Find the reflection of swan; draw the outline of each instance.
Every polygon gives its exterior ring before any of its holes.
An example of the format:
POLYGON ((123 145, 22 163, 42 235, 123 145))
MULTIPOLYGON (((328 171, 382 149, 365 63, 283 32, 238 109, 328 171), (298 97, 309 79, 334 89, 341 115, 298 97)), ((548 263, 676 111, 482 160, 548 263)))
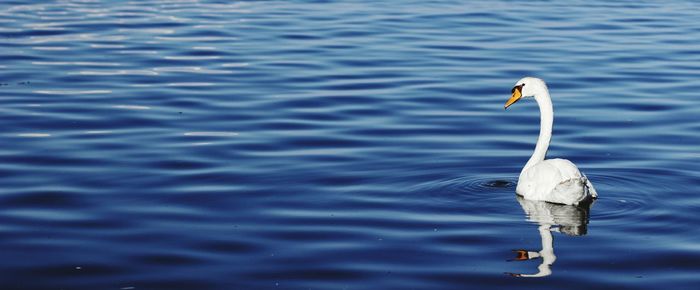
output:
POLYGON ((534 274, 526 274, 506 273, 515 277, 541 277, 548 276, 552 274, 550 267, 556 260, 553 247, 553 239, 550 230, 551 225, 544 224, 539 226, 539 231, 542 241, 542 250, 537 252, 524 250, 514 250, 517 254, 516 261, 522 261, 539 258, 542 258, 542 262, 538 267, 538 272, 534 274))
POLYGON ((580 236, 586 234, 591 204, 576 206, 570 206, 537 201, 528 200, 516 195, 518 201, 525 212, 528 220, 540 224, 554 225, 558 226, 558 231, 571 236, 580 236))
POLYGON ((545 201, 562 204, 576 205, 585 200, 597 197, 597 193, 588 179, 578 169, 572 162, 564 159, 556 159, 544 160, 551 139, 553 120, 553 107, 547 87, 543 80, 537 78, 525 77, 518 81, 513 89, 511 98, 505 103, 505 109, 523 97, 534 97, 538 104, 541 117, 540 134, 533 154, 522 170, 520 174, 516 192, 527 199, 545 201))
POLYGON ((586 235, 590 204, 583 207, 578 207, 567 205, 560 205, 539 201, 526 200, 519 196, 517 198, 527 216, 528 220, 536 222, 540 225, 538 229, 541 238, 542 248, 540 251, 516 250, 517 256, 514 260, 519 261, 541 258, 542 260, 538 268, 538 272, 534 274, 526 274, 506 273, 515 277, 542 277, 552 275, 551 266, 556 260, 553 243, 552 230, 574 236, 586 235))

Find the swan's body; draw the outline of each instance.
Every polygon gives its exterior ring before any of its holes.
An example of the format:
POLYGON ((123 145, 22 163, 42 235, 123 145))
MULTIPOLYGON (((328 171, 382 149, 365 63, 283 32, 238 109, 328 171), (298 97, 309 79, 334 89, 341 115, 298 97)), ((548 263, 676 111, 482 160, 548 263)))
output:
POLYGON ((597 193, 590 182, 571 161, 563 159, 556 159, 544 160, 551 140, 553 120, 553 109, 551 99, 546 84, 539 78, 525 77, 517 82, 512 91, 513 95, 506 104, 506 108, 516 102, 523 97, 534 97, 540 109, 541 120, 539 137, 533 154, 520 173, 516 193, 527 199, 544 201, 561 204, 574 205, 597 197, 597 193))

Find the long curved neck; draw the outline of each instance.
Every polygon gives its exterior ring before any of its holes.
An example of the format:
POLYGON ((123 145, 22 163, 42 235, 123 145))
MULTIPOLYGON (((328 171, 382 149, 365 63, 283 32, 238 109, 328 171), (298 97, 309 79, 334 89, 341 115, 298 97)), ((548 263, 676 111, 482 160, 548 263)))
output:
POLYGON ((524 167, 523 172, 530 167, 544 160, 551 140, 553 123, 553 108, 550 96, 546 87, 538 93, 534 97, 538 104, 540 111, 540 131, 536 146, 533 154, 524 167))

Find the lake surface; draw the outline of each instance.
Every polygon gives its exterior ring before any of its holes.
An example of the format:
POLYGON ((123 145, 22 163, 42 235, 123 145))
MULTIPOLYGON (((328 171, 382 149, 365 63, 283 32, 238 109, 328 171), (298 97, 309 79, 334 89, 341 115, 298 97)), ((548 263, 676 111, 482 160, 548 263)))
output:
POLYGON ((0 10, 0 289, 696 289, 700 279, 700 55, 700 5, 691 2, 603 1, 556 2, 358 1, 255 1, 3 1, 0 10), (554 135, 548 157, 569 158, 587 174, 601 196, 589 210, 518 200, 514 192, 518 174, 532 152, 539 128, 539 112, 534 100, 521 101, 504 112, 503 107, 515 82, 528 74, 547 80, 555 107, 554 135), (541 259, 518 261, 515 249, 541 254, 541 259), (517 274, 539 274, 542 278, 525 278, 517 274))

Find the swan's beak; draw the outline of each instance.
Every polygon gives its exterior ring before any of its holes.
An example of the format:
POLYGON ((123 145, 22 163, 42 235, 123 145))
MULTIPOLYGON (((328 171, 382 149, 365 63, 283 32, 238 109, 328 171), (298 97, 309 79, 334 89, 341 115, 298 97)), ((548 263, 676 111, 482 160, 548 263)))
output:
POLYGON ((511 98, 507 101, 504 107, 504 109, 506 109, 510 106, 522 98, 521 90, 522 86, 517 86, 512 89, 512 94, 511 98))

